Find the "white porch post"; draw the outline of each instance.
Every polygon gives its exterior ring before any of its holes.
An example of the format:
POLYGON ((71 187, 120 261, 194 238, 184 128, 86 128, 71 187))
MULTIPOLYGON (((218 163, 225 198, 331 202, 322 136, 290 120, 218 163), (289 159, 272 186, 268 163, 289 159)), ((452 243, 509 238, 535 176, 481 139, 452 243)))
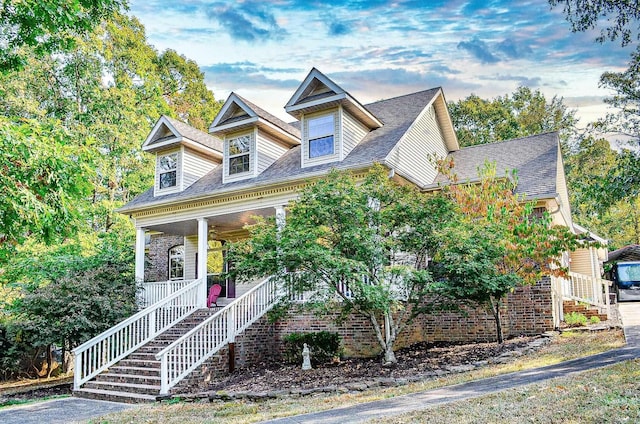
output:
POLYGON ((145 229, 137 226, 136 230, 135 259, 135 279, 138 283, 144 281, 144 273, 145 251, 145 229))
POLYGON ((275 210, 276 225, 279 232, 283 229, 286 222, 286 213, 285 206, 277 206, 276 205, 275 210))
POLYGON ((197 252, 198 250, 197 271, 198 278, 204 278, 205 283, 200 286, 198 297, 198 307, 206 307, 206 300, 207 296, 206 287, 208 247, 208 222, 206 218, 200 218, 197 220, 198 224, 197 252))

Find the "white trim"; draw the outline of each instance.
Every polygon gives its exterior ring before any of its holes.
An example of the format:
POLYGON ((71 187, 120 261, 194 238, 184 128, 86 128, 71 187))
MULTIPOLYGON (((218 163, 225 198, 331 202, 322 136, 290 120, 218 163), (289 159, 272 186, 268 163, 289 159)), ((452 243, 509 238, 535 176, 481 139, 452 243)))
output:
POLYGON ((224 104, 220 111, 216 116, 213 122, 209 128, 209 132, 216 132, 216 127, 223 119, 227 119, 224 117, 234 103, 243 110, 252 118, 257 118, 257 114, 244 102, 242 101, 236 93, 232 92, 227 99, 224 104))
MULTIPOLYGON (((338 94, 346 92, 334 82, 327 77, 314 67, 310 71, 293 95, 290 99, 285 106, 285 111, 290 112, 289 108, 296 104, 299 101, 302 94, 315 78, 316 79, 329 88, 333 92, 338 94)), ((326 97, 321 103, 327 102, 326 97)), ((310 103, 306 103, 305 105, 310 105, 310 103)))
POLYGON ((145 252, 145 228, 141 227, 137 227, 136 230, 135 255, 135 278, 136 282, 144 282, 144 274, 145 252))

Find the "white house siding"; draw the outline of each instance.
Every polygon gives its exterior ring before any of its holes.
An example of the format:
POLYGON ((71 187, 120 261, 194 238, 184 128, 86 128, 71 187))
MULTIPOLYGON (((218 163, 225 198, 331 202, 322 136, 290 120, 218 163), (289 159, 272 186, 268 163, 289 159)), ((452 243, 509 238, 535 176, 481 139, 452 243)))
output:
POLYGON ((223 162, 223 183, 225 183, 242 180, 254 177, 256 174, 257 161, 256 160, 256 135, 257 129, 254 129, 250 131, 242 131, 225 136, 223 162), (251 135, 250 162, 250 168, 248 172, 237 174, 229 175, 229 169, 228 165, 229 159, 229 143, 226 141, 244 135, 251 135))
POLYGON ((155 174, 154 187, 154 196, 169 194, 179 192, 181 191, 182 180, 183 160, 183 153, 181 147, 174 148, 161 151, 156 153, 156 170, 155 174), (176 169, 176 186, 170 188, 166 188, 161 190, 159 187, 159 162, 160 158, 167 155, 173 153, 178 153, 178 157, 176 169))
POLYGON ((182 183, 183 189, 187 188, 199 179, 215 168, 218 164, 211 158, 209 158, 202 154, 185 148, 183 152, 183 174, 182 183))
POLYGON ((287 146, 282 145, 278 140, 263 131, 258 130, 257 141, 257 174, 259 174, 270 166, 288 150, 287 146))
POLYGON ((342 116, 343 126, 343 131, 342 136, 343 144, 342 151, 344 159, 366 135, 369 131, 369 129, 346 111, 343 110, 342 116))
MULTIPOLYGON (((570 267, 570 271, 589 276, 593 276, 593 268, 591 251, 587 247, 582 249, 578 249, 570 253, 571 259, 570 267)), ((596 277, 600 277, 599 275, 596 277)))
POLYGON ((405 134, 400 141, 389 154, 386 159, 393 167, 405 177, 421 185, 432 183, 437 175, 436 167, 429 159, 434 154, 443 159, 448 153, 443 135, 440 129, 433 106, 429 105, 418 118, 405 134))
POLYGON ((566 223, 569 227, 572 227, 571 212, 568 191, 564 169, 562 157, 559 151, 557 162, 557 169, 556 186, 561 202, 561 208, 563 216, 565 217, 566 223))
POLYGON ((197 236, 186 236, 185 239, 185 253, 184 276, 185 279, 195 279, 196 271, 196 264, 197 242, 197 236))
POLYGON ((331 110, 325 110, 320 112, 304 115, 301 120, 302 124, 302 145, 301 152, 302 156, 301 160, 302 168, 313 166, 321 164, 330 163, 340 160, 340 152, 342 148, 341 138, 341 110, 337 109, 331 110), (317 117, 331 114, 332 112, 334 116, 334 154, 332 155, 322 156, 318 158, 309 159, 309 141, 307 120, 317 117))

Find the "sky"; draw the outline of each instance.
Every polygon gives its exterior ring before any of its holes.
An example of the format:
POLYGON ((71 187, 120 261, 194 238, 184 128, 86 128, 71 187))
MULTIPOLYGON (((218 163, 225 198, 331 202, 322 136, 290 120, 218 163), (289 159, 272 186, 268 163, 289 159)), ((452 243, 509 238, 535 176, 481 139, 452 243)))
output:
POLYGON ((546 0, 331 0, 216 1, 196 0, 130 0, 130 10, 146 27, 148 41, 158 50, 172 49, 197 62, 205 74, 206 83, 217 99, 225 99, 233 91, 282 119, 293 120, 284 110, 284 106, 312 67, 316 67, 363 104, 430 88, 441 86, 448 101, 457 101, 473 94, 487 99, 511 93, 520 85, 538 89, 549 99, 556 95, 564 98, 565 104, 577 109, 582 126, 607 112, 601 100, 610 93, 598 87, 599 76, 606 71, 623 71, 631 51, 612 43, 602 45, 594 42, 598 31, 572 34, 561 8, 551 9, 546 0))

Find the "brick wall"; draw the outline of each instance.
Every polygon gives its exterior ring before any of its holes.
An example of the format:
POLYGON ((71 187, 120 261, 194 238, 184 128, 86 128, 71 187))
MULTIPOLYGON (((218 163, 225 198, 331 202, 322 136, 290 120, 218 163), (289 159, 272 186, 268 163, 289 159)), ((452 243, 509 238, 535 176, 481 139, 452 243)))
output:
MULTIPOLYGON (((380 349, 373 329, 367 318, 351 314, 341 325, 334 322, 338 312, 320 318, 309 312, 290 312, 276 323, 269 323, 266 317, 262 318, 236 339, 235 352, 236 367, 243 367, 274 360, 280 359, 283 349, 282 338, 286 335, 295 332, 314 332, 326 330, 340 334, 343 344, 345 357, 365 357, 380 354, 380 349)), ((467 308, 465 313, 446 313, 419 317, 400 334, 396 343, 397 349, 419 342, 448 341, 453 342, 495 341, 496 337, 494 321, 492 315, 481 309, 467 308)), ((549 278, 545 278, 536 285, 519 288, 507 298, 502 316, 503 331, 506 338, 524 335, 535 335, 553 329, 551 298, 551 283, 549 278)), ((178 386, 177 391, 204 387, 211 380, 228 373, 228 351, 226 347, 208 361, 196 372, 178 386)))
POLYGON ((175 246, 184 244, 184 237, 180 236, 160 234, 155 235, 151 235, 148 253, 145 262, 145 281, 164 281, 168 280, 168 250, 175 246))

